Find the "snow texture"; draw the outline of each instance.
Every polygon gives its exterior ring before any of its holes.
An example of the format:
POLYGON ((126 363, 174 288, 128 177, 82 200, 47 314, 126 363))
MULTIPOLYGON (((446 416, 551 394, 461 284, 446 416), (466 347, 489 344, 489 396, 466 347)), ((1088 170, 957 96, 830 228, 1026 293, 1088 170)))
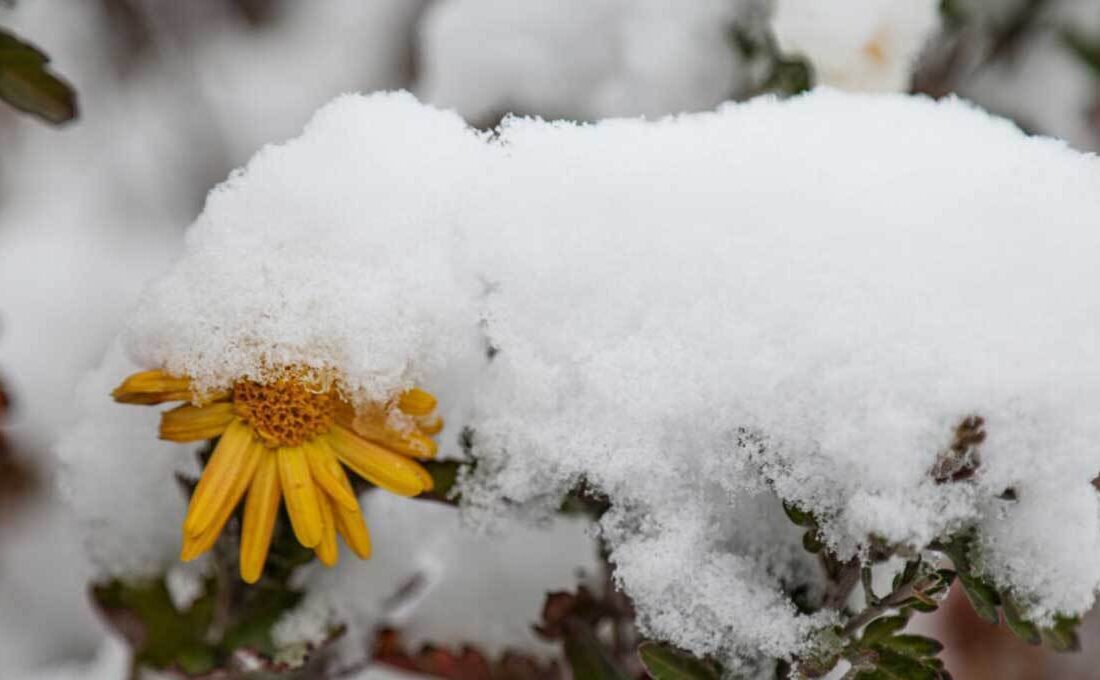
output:
POLYGON ((426 102, 453 109, 475 123, 490 122, 507 112, 580 119, 643 115, 652 116, 709 109, 738 92, 747 73, 730 37, 734 23, 754 6, 745 0, 698 0, 687 5, 673 0, 567 0, 550 4, 538 0, 447 0, 435 3, 420 24, 422 74, 417 89, 426 102))
MULTIPOLYGON (((600 525, 623 588, 636 600, 644 633, 723 658, 795 654, 826 617, 799 615, 784 593, 803 586, 820 595, 820 583, 777 499, 817 513, 829 545, 842 557, 858 555, 870 537, 916 546, 971 525, 983 535, 980 563, 994 581, 1016 589, 1036 619, 1087 610, 1100 580, 1099 504, 1090 482, 1100 468, 1100 273, 1100 161, 1051 140, 1027 137, 1009 123, 958 101, 821 91, 783 102, 768 98, 657 122, 612 120, 589 126, 511 118, 490 137, 403 94, 341 98, 318 113, 301 138, 263 152, 212 194, 175 269, 149 290, 127 337, 137 363, 187 373, 213 388, 281 361, 337 370, 352 396, 374 398, 414 382, 441 392, 453 413, 443 443, 454 451, 457 431, 468 426, 479 465, 461 488, 471 518, 551 515, 565 493, 583 480, 613 503, 600 525), (929 473, 964 417, 985 418, 979 473, 970 481, 936 484, 929 473), (476 332, 496 351, 490 362, 476 332)), ((171 483, 153 437, 154 410, 111 406, 70 439, 63 457, 86 466, 71 478, 74 499, 106 523, 120 501, 98 487, 120 478, 155 506, 171 483), (126 471, 116 439, 145 433, 145 462, 126 471)), ((175 508, 152 508, 147 528, 121 523, 119 549, 178 530, 175 508)))
POLYGON ((424 168, 452 169, 463 156, 476 156, 483 144, 459 119, 388 98, 377 99, 375 124, 348 126, 348 116, 357 99, 344 98, 345 105, 326 108, 312 120, 302 140, 262 149, 245 168, 210 193, 205 210, 187 234, 186 253, 170 273, 153 285, 134 318, 129 342, 139 363, 192 377, 200 389, 220 389, 245 375, 260 380, 286 364, 318 370, 338 369, 347 396, 359 402, 384 400, 425 379, 430 370, 453 363, 476 345, 471 303, 478 282, 458 269, 452 216, 461 214, 464 195, 426 185, 424 168))
POLYGON ((779 46, 783 51, 807 57, 812 63, 817 83, 851 91, 904 91, 908 89, 912 70, 922 47, 939 25, 939 1, 932 0, 862 0, 839 3, 822 3, 815 0, 776 0, 772 26, 779 46))

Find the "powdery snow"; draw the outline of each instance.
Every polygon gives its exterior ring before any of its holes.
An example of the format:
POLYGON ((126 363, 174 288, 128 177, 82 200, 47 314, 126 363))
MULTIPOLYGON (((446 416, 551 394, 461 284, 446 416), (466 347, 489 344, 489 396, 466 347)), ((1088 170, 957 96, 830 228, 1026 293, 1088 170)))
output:
MULTIPOLYGON (((820 515, 828 544, 843 557, 857 554, 870 536, 917 547, 954 530, 976 525, 983 533, 981 564, 1000 584, 1015 587, 1035 618, 1088 609, 1100 579, 1099 505, 1089 482, 1100 468, 1100 273, 1100 161, 1051 140, 1028 138, 1010 124, 957 101, 823 91, 783 102, 765 99, 653 123, 613 120, 589 126, 511 119, 492 137, 467 129, 456 115, 425 108, 407 94, 341 98, 320 112, 299 139, 265 151, 212 194, 175 269, 149 290, 127 336, 136 363, 188 373, 212 388, 282 361, 338 370, 355 398, 376 398, 415 382, 446 395, 452 418, 443 442, 454 452, 457 431, 469 426, 479 466, 462 486, 470 518, 551 514, 566 491, 584 479, 614 503, 600 525, 624 589, 636 600, 645 632, 701 653, 746 657, 795 653, 824 618, 799 616, 782 591, 802 585, 821 591, 775 496, 820 515), (962 419, 983 416, 989 434, 975 480, 936 485, 928 473, 962 419), (998 499, 1010 487, 1019 501, 998 499), (499 351, 487 362, 485 342, 499 351)), ((109 460, 118 450, 109 430, 142 436, 114 406, 70 440, 67 459, 109 460)), ((140 495, 166 492, 160 462, 126 473, 140 495)), ((94 512, 99 478, 72 475, 72 493, 94 512)), ((171 512, 159 512, 144 531, 157 536, 171 512)))

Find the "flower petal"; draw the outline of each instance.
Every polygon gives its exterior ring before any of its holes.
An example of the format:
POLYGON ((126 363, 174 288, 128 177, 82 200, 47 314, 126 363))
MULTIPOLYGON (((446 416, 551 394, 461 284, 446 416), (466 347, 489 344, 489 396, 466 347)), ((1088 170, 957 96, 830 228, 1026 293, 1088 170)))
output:
POLYGON ((353 431, 361 437, 380 446, 409 457, 421 459, 434 459, 438 452, 438 444, 428 436, 415 429, 405 432, 399 431, 387 426, 386 422, 370 415, 354 419, 352 426, 353 431))
POLYGON ((359 507, 356 495, 339 461, 324 438, 320 437, 304 445, 305 452, 313 479, 334 501, 351 510, 358 511, 359 507))
POLYGON ((345 542, 360 559, 369 559, 371 552, 371 543, 368 529, 359 509, 353 511, 345 509, 337 504, 332 504, 335 512, 336 527, 345 542))
POLYGON ((418 429, 423 435, 433 436, 437 434, 444 428, 444 420, 437 415, 432 415, 415 418, 418 429))
POLYGON ((214 520, 206 530, 199 534, 192 536, 183 531, 183 540, 180 557, 181 561, 188 562, 198 557, 212 548, 235 510, 235 505, 227 504, 220 509, 214 520))
POLYGON ((305 452, 301 447, 287 447, 278 449, 278 463, 281 485, 294 533, 303 546, 312 548, 318 545, 322 539, 323 527, 318 495, 309 468, 305 452))
POLYGON ((248 583, 255 583, 261 576, 268 552, 281 500, 281 490, 277 455, 272 450, 265 450, 250 486, 244 512, 240 544, 240 573, 243 580, 248 583))
POLYGON ((315 548, 315 553, 322 563, 330 567, 337 563, 339 554, 336 539, 337 532, 335 522, 333 502, 323 495, 319 500, 323 527, 321 540, 315 548))
POLYGON ((217 402, 203 406, 183 405, 165 412, 161 415, 160 434, 161 439, 179 442, 191 442, 209 439, 222 435, 235 416, 232 402, 217 402))
POLYGON ((197 536, 205 532, 226 507, 231 511, 238 502, 251 481, 264 449, 263 445, 252 437, 251 429, 237 418, 231 422, 219 441, 203 472, 191 499, 183 529, 188 535, 197 536))
POLYGON ((191 382, 189 378, 171 376, 159 369, 148 371, 138 372, 128 377, 112 392, 112 396, 116 401, 121 403, 149 405, 162 403, 168 401, 191 401, 194 395, 191 390, 191 382))
POLYGON ((405 413, 414 416, 425 416, 431 414, 435 409, 437 405, 437 401, 433 394, 418 388, 412 388, 401 395, 398 400, 398 408, 405 413))
POLYGON ((404 496, 414 496, 432 487, 432 479, 425 469, 413 460, 363 439, 354 433, 340 425, 334 425, 325 437, 341 461, 362 477, 374 484, 396 494, 404 496))

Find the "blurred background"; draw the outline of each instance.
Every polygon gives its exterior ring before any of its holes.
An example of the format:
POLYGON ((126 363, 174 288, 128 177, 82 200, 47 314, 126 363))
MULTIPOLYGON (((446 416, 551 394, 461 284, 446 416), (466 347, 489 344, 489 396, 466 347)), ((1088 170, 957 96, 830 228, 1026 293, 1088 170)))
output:
MULTIPOLYGON (((849 0, 837 4, 808 0, 337 0, 298 3, 289 0, 0 0, 0 28, 48 54, 51 69, 76 90, 78 113, 59 127, 0 103, 0 439, 0 658, 7 678, 126 677, 125 655, 93 613, 86 592, 91 572, 55 481, 51 444, 73 419, 68 407, 77 381, 97 363, 147 281, 165 269, 180 249, 185 228, 200 212, 207 192, 261 147, 296 135, 316 108, 340 93, 408 88, 426 102, 456 110, 474 126, 491 127, 507 113, 587 120, 618 116, 660 117, 766 94, 785 97, 816 85, 867 91, 896 91, 965 98, 1035 134, 1057 137, 1084 151, 1100 149, 1100 0, 849 0)), ((1100 615, 1085 622, 1082 653, 1055 657, 977 619, 956 593, 943 611, 920 624, 946 643, 948 666, 958 679, 1093 678, 1100 658, 1100 615)))

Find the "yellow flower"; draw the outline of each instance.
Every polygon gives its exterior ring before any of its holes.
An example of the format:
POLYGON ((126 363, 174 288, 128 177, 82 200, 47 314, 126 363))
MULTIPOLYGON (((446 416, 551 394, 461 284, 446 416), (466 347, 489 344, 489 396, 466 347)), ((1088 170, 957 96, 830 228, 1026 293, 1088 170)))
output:
POLYGON ((370 537, 344 466, 373 484, 405 497, 433 489, 432 477, 415 459, 433 459, 438 448, 431 437, 442 429, 442 420, 435 415, 436 399, 421 389, 408 390, 391 404, 378 404, 359 414, 331 388, 320 387, 301 370, 286 367, 271 383, 238 380, 231 390, 210 395, 196 395, 190 379, 155 370, 133 374, 111 393, 117 402, 150 405, 174 401, 188 402, 162 414, 160 438, 178 442, 191 442, 220 437, 192 495, 183 527, 182 561, 191 561, 212 547, 241 500, 245 497, 240 546, 240 573, 245 582, 254 583, 262 573, 280 504, 284 500, 295 536, 302 545, 313 549, 322 562, 330 567, 337 562, 337 532, 361 559, 370 557, 370 537))

